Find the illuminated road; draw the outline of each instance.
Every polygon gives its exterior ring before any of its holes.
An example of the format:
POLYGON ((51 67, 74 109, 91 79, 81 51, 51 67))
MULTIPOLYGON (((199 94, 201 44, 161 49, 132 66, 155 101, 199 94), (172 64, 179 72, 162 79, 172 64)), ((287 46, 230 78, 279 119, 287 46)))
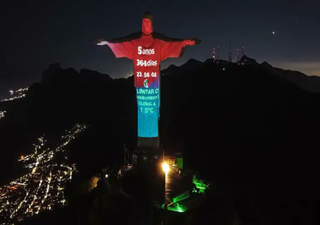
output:
POLYGON ((179 181, 178 172, 178 168, 176 167, 170 166, 170 169, 167 174, 166 172, 165 183, 165 196, 166 198, 165 203, 170 203, 172 200, 172 193, 175 188, 178 183, 179 185, 178 179, 179 181))

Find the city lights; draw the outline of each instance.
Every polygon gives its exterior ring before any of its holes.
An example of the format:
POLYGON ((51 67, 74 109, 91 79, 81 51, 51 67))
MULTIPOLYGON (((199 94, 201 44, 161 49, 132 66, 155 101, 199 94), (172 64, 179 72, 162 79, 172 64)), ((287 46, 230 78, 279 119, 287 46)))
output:
POLYGON ((0 102, 14 101, 12 100, 20 99, 25 97, 28 90, 28 86, 27 88, 21 88, 15 91, 11 90, 9 91, 11 96, 13 96, 7 99, 4 99, 0 102))
POLYGON ((6 111, 0 111, 0 120, 5 117, 5 115, 6 111))
POLYGON ((47 210, 53 210, 57 206, 62 206, 66 205, 66 200, 64 194, 65 187, 72 179, 73 175, 76 171, 75 164, 69 163, 66 156, 67 152, 65 147, 82 132, 87 128, 85 125, 78 125, 78 124, 66 132, 61 138, 54 148, 49 148, 46 139, 43 137, 38 138, 37 142, 34 146, 34 150, 32 154, 21 156, 18 161, 25 168, 30 172, 4 186, 0 187, 0 225, 2 221, 7 222, 5 224, 14 224, 19 222, 26 218, 47 210), (59 161, 59 163, 55 162, 57 158, 65 158, 63 162, 59 161))

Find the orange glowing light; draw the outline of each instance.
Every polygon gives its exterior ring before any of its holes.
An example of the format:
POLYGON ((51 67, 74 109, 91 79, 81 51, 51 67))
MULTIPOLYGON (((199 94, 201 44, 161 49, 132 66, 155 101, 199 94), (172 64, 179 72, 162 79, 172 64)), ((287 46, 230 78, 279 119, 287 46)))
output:
POLYGON ((169 171, 169 166, 165 161, 162 165, 162 167, 163 171, 167 174, 169 171))

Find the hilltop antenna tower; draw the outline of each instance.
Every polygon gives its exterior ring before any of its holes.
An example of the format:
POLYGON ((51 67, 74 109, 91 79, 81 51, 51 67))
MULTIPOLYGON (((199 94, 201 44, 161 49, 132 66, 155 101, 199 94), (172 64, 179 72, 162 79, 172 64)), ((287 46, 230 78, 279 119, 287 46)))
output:
POLYGON ((213 51, 213 62, 217 61, 216 60, 216 50, 214 46, 213 51))
POLYGON ((237 64, 239 61, 239 49, 237 49, 237 64))
POLYGON ((244 48, 243 43, 242 41, 241 54, 241 59, 244 55, 244 48))
POLYGON ((229 45, 229 51, 228 62, 232 62, 232 56, 231 43, 229 45))

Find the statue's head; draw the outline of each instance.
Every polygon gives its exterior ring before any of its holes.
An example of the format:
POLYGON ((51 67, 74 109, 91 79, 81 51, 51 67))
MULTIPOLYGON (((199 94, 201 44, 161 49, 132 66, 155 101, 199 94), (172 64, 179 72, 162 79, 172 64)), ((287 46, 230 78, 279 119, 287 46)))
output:
POLYGON ((148 35, 152 34, 153 30, 152 23, 152 16, 150 12, 146 12, 143 17, 142 22, 142 30, 143 34, 148 35))

